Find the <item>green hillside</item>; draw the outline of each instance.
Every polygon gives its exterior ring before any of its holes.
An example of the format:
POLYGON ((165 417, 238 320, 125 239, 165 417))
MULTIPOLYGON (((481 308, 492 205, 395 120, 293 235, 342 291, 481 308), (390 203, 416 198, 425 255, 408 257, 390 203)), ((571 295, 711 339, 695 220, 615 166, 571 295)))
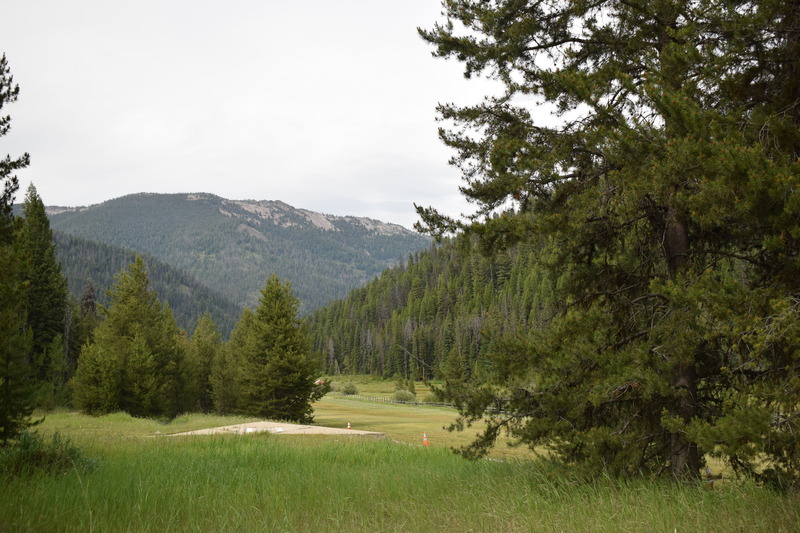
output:
MULTIPOLYGON (((226 336, 232 330, 241 312, 241 308, 220 294, 208 288, 186 273, 150 256, 144 256, 152 286, 158 294, 161 301, 169 303, 178 325, 191 333, 194 329, 199 316, 208 310, 219 330, 226 336)), ((69 285, 70 292, 77 296, 81 295, 88 282, 94 286, 99 303, 107 304, 106 290, 111 287, 117 274, 128 267, 135 260, 135 251, 75 237, 55 230, 53 235, 56 246, 56 254, 69 285)))
POLYGON ((268 275, 273 272, 292 283, 295 294, 304 302, 300 311, 306 313, 336 298, 343 298, 349 290, 362 285, 389 267, 396 265, 411 252, 426 247, 431 240, 399 226, 355 217, 336 217, 294 208, 280 202, 231 201, 208 194, 136 194, 86 208, 51 209, 51 224, 55 230, 75 236, 140 251, 186 272, 240 306, 254 305, 268 275))
POLYGON ((489 257, 480 254, 465 237, 411 255, 407 264, 387 270, 381 277, 350 293, 347 298, 335 302, 311 314, 310 323, 316 350, 323 355, 328 372, 366 373, 387 377, 399 374, 417 379, 440 378, 447 370, 446 360, 451 359, 450 371, 464 371, 467 376, 502 337, 538 327, 547 322, 555 311, 551 282, 540 266, 539 249, 533 245, 519 245, 489 257))

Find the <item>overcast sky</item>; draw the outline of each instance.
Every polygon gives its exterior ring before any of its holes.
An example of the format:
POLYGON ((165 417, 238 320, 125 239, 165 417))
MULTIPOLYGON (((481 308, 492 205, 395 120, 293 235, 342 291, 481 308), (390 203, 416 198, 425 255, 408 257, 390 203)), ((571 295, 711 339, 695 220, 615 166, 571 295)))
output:
POLYGON ((296 207, 338 215, 366 216, 411 227, 416 218, 412 204, 434 205, 453 215, 468 208, 458 193, 459 171, 446 163, 452 153, 438 141, 435 108, 438 102, 475 103, 489 90, 486 82, 464 80, 460 64, 431 57, 431 48, 418 37, 416 27, 429 27, 441 19, 439 0, 306 0, 302 2, 218 0, 76 0, 5 0, 2 7, 3 25, 0 43, 20 92, 19 100, 2 111, 12 116, 12 130, 0 140, 0 157, 30 152, 31 166, 17 173, 21 183, 18 202, 32 180, 46 205, 85 206, 136 192, 208 192, 232 199, 281 200, 296 207))

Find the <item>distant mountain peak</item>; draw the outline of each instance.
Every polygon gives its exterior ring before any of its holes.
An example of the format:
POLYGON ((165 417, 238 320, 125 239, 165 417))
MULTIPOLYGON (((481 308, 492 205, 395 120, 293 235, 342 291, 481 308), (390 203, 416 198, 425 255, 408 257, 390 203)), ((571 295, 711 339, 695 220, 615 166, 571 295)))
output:
POLYGON ((341 231, 336 222, 344 222, 356 226, 360 226, 367 231, 386 236, 415 234, 416 233, 398 224, 388 223, 365 217, 349 216, 337 216, 294 207, 280 200, 228 200, 206 193, 187 194, 188 201, 213 200, 221 202, 220 211, 227 216, 234 216, 232 205, 256 217, 256 222, 269 221, 276 225, 284 227, 298 226, 305 223, 326 231, 341 231))
POLYGON ((296 294, 303 302, 303 310, 309 311, 345 295, 347 291, 373 278, 389 267, 399 264, 411 253, 430 246, 430 239, 404 227, 363 217, 331 215, 293 207, 282 201, 268 200, 230 200, 208 193, 134 194, 87 207, 50 209, 51 227, 76 237, 140 251, 189 274, 238 305, 252 305, 258 298, 267 273, 273 272, 282 278, 290 279, 296 294))
MULTIPOLYGON (((231 200, 209 193, 162 194, 156 193, 136 193, 109 201, 120 200, 131 197, 183 196, 189 201, 203 201, 218 205, 219 212, 228 217, 240 218, 243 213, 248 213, 251 222, 259 224, 263 221, 268 221, 275 225, 283 227, 301 226, 307 224, 326 231, 342 231, 337 223, 344 223, 362 228, 367 231, 381 236, 399 236, 418 235, 416 232, 398 224, 385 222, 366 217, 350 216, 340 216, 317 212, 292 206, 280 200, 231 200)), ((74 212, 86 211, 108 202, 90 206, 71 207, 61 206, 46 206, 46 213, 51 216, 74 212)))

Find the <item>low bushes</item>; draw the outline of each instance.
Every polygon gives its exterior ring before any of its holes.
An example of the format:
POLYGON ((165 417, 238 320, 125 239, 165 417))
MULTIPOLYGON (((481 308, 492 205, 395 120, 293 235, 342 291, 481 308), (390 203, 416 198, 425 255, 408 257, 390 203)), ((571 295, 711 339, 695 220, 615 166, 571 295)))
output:
POLYGON ((352 382, 347 382, 343 384, 340 389, 340 392, 345 395, 357 395, 359 391, 356 385, 352 382))
POLYGON ((86 456, 83 451, 72 443, 69 438, 64 438, 58 433, 53 434, 49 441, 35 433, 26 432, 21 434, 17 440, 0 449, 0 475, 13 476, 35 472, 42 472, 56 474, 60 474, 73 469, 83 472, 92 471, 96 465, 96 461, 86 456))
POLYGON ((394 392, 393 397, 394 400, 400 402, 416 402, 416 395, 410 391, 406 390, 398 390, 394 392))

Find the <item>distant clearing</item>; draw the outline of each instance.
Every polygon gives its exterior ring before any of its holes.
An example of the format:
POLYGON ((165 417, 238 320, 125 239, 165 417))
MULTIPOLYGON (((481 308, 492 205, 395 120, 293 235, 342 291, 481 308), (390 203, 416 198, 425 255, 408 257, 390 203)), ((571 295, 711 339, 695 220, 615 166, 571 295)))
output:
MULTIPOLYGON (((389 439, 411 445, 423 445, 423 435, 427 435, 430 446, 436 447, 459 448, 472 442, 477 434, 484 428, 484 424, 479 422, 462 432, 452 432, 445 429, 455 421, 458 414, 456 410, 451 408, 388 404, 334 397, 329 395, 314 404, 316 424, 331 427, 346 427, 349 422, 352 428, 383 433, 389 439)), ((530 459, 536 456, 534 452, 525 447, 515 447, 509 446, 506 439, 500 439, 500 445, 491 453, 491 457, 498 459, 530 459)))

